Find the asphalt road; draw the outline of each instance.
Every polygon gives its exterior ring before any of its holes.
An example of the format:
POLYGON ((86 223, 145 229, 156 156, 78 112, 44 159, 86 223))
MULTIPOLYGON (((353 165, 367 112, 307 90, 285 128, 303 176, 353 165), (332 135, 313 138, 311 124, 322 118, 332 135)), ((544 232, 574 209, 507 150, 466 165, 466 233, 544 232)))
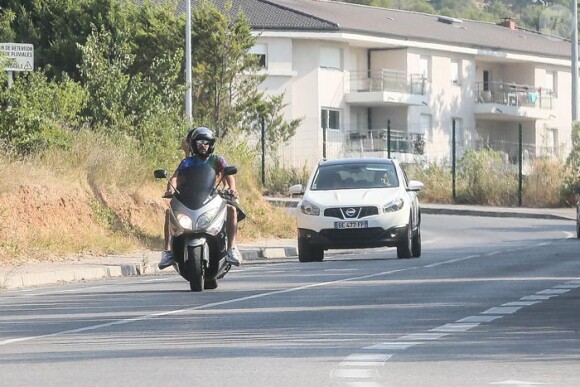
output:
POLYGON ((507 219, 424 215, 423 220, 423 255, 420 259, 397 260, 395 249, 329 251, 323 263, 301 264, 293 260, 268 264, 246 265, 229 273, 217 290, 191 294, 188 283, 175 274, 146 277, 134 277, 3 292, 0 301, 0 386, 322 386, 458 386, 529 385, 580 386, 580 241, 572 237, 575 225, 567 220, 507 219))

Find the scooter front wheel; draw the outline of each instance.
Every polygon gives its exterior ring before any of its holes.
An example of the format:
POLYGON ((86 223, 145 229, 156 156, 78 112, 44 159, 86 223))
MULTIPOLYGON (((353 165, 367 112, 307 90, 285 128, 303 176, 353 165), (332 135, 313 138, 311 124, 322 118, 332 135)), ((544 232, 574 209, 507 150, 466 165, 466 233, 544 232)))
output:
POLYGON ((187 259, 185 263, 188 267, 190 287, 191 291, 200 292, 204 289, 205 269, 203 259, 203 255, 204 251, 208 248, 207 243, 202 246, 187 246, 187 259))

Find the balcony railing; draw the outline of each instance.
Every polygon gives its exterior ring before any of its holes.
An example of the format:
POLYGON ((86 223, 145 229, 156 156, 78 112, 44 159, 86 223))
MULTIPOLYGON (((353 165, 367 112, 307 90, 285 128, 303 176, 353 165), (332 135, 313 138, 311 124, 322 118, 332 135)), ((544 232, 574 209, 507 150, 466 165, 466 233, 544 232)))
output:
POLYGON ((426 83, 427 79, 421 74, 411 74, 404 72, 385 69, 380 70, 368 71, 356 71, 350 72, 350 90, 353 92, 397 92, 407 94, 425 95, 426 91, 426 83))
MULTIPOLYGON (((388 151, 389 133, 389 129, 374 129, 363 132, 355 131, 347 132, 346 144, 349 151, 362 151, 367 152, 388 151)), ((422 155, 424 152, 424 134, 391 129, 390 140, 390 151, 396 153, 406 153, 422 155)))
POLYGON ((545 88, 536 88, 532 86, 502 82, 481 82, 476 84, 477 99, 476 103, 492 103, 496 104, 547 109, 553 109, 553 91, 545 88))

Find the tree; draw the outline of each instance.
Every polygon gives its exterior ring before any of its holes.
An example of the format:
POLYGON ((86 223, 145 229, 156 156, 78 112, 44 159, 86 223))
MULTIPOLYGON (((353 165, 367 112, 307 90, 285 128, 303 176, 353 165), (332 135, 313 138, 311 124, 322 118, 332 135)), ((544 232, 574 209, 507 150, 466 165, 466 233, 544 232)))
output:
POLYGON ((195 49, 192 55, 194 84, 193 91, 194 122, 215 128, 217 137, 226 137, 231 130, 242 130, 250 133, 260 130, 260 123, 263 117, 267 124, 269 141, 272 147, 291 138, 295 133, 301 120, 285 121, 281 113, 284 107, 283 96, 267 96, 258 88, 267 75, 258 73, 260 69, 258 58, 250 53, 250 49, 255 45, 257 38, 252 35, 251 27, 245 15, 239 13, 232 19, 232 3, 227 1, 222 12, 210 2, 200 1, 192 16, 192 45, 195 49))
POLYGON ((575 121, 573 124, 571 137, 572 143, 572 149, 567 159, 565 167, 565 175, 563 187, 564 187, 564 194, 570 194, 574 188, 580 188, 580 121, 575 121))

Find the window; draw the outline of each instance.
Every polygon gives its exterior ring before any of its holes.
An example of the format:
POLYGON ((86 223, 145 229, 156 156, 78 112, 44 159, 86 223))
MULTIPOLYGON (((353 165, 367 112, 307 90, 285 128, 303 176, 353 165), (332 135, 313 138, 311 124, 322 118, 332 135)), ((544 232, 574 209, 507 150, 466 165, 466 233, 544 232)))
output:
POLYGON ((320 67, 324 68, 337 69, 342 69, 341 53, 341 49, 336 47, 322 47, 320 53, 320 67))
POLYGON ((324 107, 321 111, 321 128, 326 129, 336 130, 340 130, 340 111, 338 110, 326 109, 324 107))
POLYGON ((459 60, 452 60, 451 63, 451 80, 452 84, 456 85, 460 85, 461 83, 460 73, 461 65, 461 61, 459 60))
POLYGON ((483 73, 483 91, 490 91, 490 87, 491 77, 490 71, 486 70, 484 70, 483 73))
POLYGON ((258 57, 258 62, 260 67, 265 68, 267 68, 267 45, 265 44, 256 44, 256 45, 252 47, 249 51, 250 54, 255 55, 258 57))

